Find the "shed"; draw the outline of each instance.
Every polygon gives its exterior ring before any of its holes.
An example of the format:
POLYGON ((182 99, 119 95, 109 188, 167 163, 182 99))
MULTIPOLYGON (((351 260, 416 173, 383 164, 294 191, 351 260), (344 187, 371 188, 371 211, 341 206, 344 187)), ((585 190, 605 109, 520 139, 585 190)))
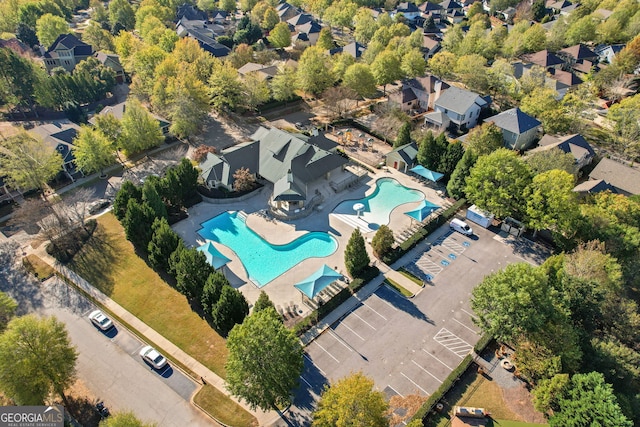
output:
POLYGON ((471 205, 467 210, 466 218, 475 223, 483 227, 484 228, 488 228, 491 224, 495 216, 489 212, 482 210, 475 205, 471 205))

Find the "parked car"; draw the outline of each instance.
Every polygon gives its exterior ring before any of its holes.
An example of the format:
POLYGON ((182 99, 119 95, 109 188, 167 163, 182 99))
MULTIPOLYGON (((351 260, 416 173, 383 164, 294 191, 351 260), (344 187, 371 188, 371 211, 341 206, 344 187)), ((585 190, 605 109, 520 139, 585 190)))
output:
POLYGON ((450 229, 458 232, 464 235, 470 236, 474 234, 472 229, 466 222, 456 218, 454 218, 450 223, 450 229))
POLYGON ((102 211, 108 207, 110 203, 109 201, 105 199, 101 199, 94 202, 90 204, 88 211, 90 215, 94 215, 102 211))
POLYGON ((167 359, 151 346, 145 346, 140 350, 140 355, 143 359, 154 367, 154 368, 159 369, 163 368, 167 363, 167 359))
POLYGON ((114 326, 112 320, 108 317, 100 310, 96 310, 91 312, 88 317, 91 322, 97 327, 102 330, 105 331, 109 329, 114 326))

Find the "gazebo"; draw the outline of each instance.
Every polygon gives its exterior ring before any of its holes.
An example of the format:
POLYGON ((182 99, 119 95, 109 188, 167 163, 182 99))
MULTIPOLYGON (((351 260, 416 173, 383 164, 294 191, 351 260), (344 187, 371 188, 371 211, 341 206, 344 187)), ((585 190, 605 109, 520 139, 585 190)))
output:
POLYGON ((432 203, 427 200, 423 200, 418 207, 414 210, 404 213, 406 215, 419 222, 422 222, 429 217, 429 215, 441 207, 432 203))
POLYGON ((207 243, 197 248, 197 250, 203 252, 207 260, 207 262, 213 266, 215 270, 218 270, 225 266, 231 260, 225 256, 215 248, 211 241, 208 241, 207 243))
POLYGON ((410 169, 410 171, 416 174, 433 182, 436 182, 442 178, 444 174, 436 172, 426 168, 421 165, 419 165, 410 169))
POLYGON ((305 298, 309 301, 313 301, 315 297, 319 295, 327 286, 340 279, 344 276, 328 266, 325 263, 321 268, 305 279, 294 285, 301 293, 304 302, 306 302, 305 298))

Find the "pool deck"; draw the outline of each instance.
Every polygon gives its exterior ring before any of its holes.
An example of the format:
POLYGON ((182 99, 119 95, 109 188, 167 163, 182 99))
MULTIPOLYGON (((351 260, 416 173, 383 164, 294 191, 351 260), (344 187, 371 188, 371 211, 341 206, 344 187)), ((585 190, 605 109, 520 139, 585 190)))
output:
MULTIPOLYGON (((276 306, 286 307, 295 304, 299 316, 305 317, 311 309, 303 303, 301 294, 293 285, 303 280, 325 264, 345 274, 344 250, 355 227, 330 214, 339 203, 345 200, 362 198, 375 191, 375 181, 380 178, 391 177, 408 187, 423 192, 427 200, 442 206, 446 203, 436 192, 435 186, 428 186, 394 169, 381 170, 369 174, 361 181, 361 185, 336 193, 330 187, 326 180, 308 189, 309 192, 320 191, 324 197, 321 211, 315 211, 306 217, 288 222, 265 218, 260 212, 266 209, 271 187, 267 185, 254 196, 244 201, 224 204, 215 204, 203 202, 189 209, 190 217, 176 224, 172 227, 184 240, 187 247, 203 245, 206 241, 196 233, 201 228, 200 224, 225 211, 241 210, 247 214, 247 225, 271 244, 285 244, 310 231, 324 231, 335 237, 338 243, 338 248, 333 254, 323 258, 313 258, 303 261, 261 288, 248 280, 244 267, 233 251, 223 245, 214 243, 217 249, 231 260, 224 268, 224 272, 231 284, 243 293, 251 305, 257 300, 261 290, 265 291, 276 306)), ((412 202, 400 206, 391 212, 389 226, 394 232, 410 227, 412 220, 403 213, 416 208, 420 202, 412 202)), ((362 232, 368 242, 373 238, 375 231, 362 232)), ((366 244, 372 261, 377 259, 373 256, 370 244, 366 244)))

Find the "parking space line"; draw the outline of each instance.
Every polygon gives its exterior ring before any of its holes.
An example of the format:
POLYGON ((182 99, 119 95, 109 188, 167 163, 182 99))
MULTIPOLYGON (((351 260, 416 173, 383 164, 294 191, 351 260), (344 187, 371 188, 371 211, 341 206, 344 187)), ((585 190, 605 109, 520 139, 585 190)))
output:
POLYGON ((384 302, 386 304, 394 310, 394 311, 398 311, 399 310, 387 301, 377 295, 376 295, 380 301, 384 302))
POLYGON ((461 307, 461 311, 462 311, 470 316, 471 318, 476 319, 478 318, 473 314, 469 312, 462 308, 461 307))
POLYGON ((341 344, 351 352, 353 352, 353 349, 351 349, 337 334, 336 335, 330 327, 328 330, 328 331, 331 336, 332 336, 341 344))
POLYGON ((424 348, 421 350, 427 354, 432 357, 446 367, 451 370, 453 370, 453 368, 452 368, 446 364, 434 355, 430 353, 426 350, 424 348))
POLYGON ((351 328, 343 321, 341 321, 340 324, 341 325, 345 327, 355 335, 363 341, 367 341, 366 340, 351 328))
POLYGON ((387 385, 387 387, 388 387, 392 390, 398 395, 403 398, 404 398, 404 395, 403 395, 396 390, 390 385, 387 385))
POLYGON ((376 311, 374 308, 367 304, 363 301, 362 300, 362 304, 369 308, 370 309, 379 316, 386 321, 388 320, 388 319, 376 311))
POLYGON ((441 384, 442 384, 442 381, 432 374, 427 370, 423 367, 413 360, 411 360, 413 364, 420 368, 422 370, 426 373, 432 377, 441 384))
POLYGON ((434 340, 439 343, 452 352, 458 356, 462 358, 472 350, 473 346, 469 344, 465 341, 449 331, 445 328, 443 328, 434 336, 434 340))
POLYGON ((320 373, 326 377, 326 373, 318 366, 314 363, 310 357, 304 351, 303 355, 310 363, 316 367, 320 373))
POLYGON ((351 313, 363 322, 374 330, 378 330, 370 324, 359 316, 357 313, 353 312, 351 313))
POLYGON ((470 331, 477 335, 480 335, 477 331, 470 328, 461 322, 454 318, 452 319, 470 331))
POLYGON ((300 377, 310 388, 314 388, 313 387, 301 374, 300 377))
POLYGON ((317 340, 312 341, 316 344, 326 353, 333 359, 338 363, 340 363, 340 361, 336 358, 321 345, 317 340))
POLYGON ((406 378, 409 381, 421 390, 428 396, 431 394, 429 393, 425 390, 419 385, 406 375, 402 372, 399 373, 406 378))

